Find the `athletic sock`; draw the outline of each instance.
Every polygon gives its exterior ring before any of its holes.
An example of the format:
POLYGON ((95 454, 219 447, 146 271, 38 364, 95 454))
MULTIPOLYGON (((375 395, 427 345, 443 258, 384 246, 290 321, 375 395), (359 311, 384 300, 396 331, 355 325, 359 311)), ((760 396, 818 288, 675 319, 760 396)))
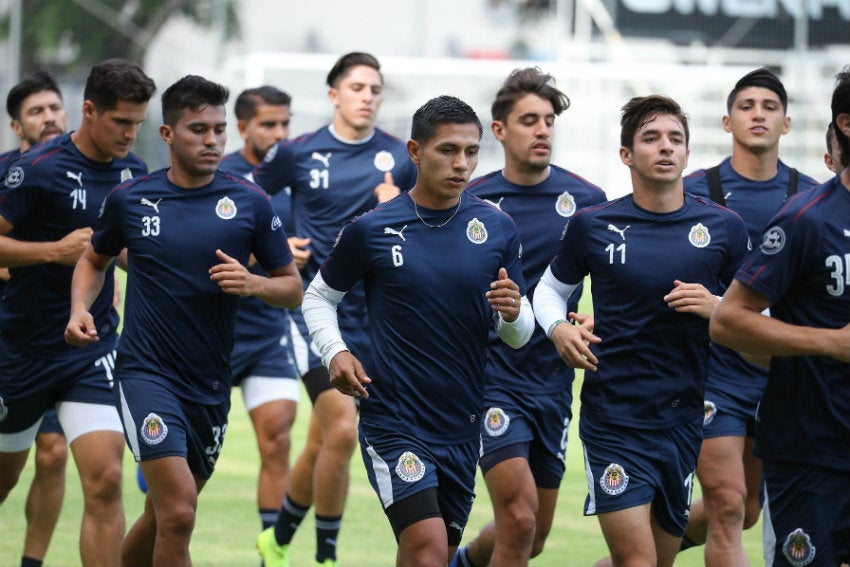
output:
POLYGON ((274 526, 275 538, 279 545, 288 545, 297 529, 309 510, 310 506, 303 506, 298 504, 291 500, 287 493, 281 508, 280 513, 274 526))
POLYGON ((258 510, 263 530, 275 525, 277 519, 280 512, 280 509, 259 508, 258 510))
POLYGON ((459 550, 458 563, 458 567, 482 567, 472 561, 468 553, 468 546, 464 546, 459 550))
POLYGON ((22 556, 21 561, 21 567, 42 567, 43 563, 43 560, 33 558, 25 556, 22 556))
POLYGON ((315 517, 316 533, 316 561, 321 564, 327 559, 336 560, 336 553, 337 539, 340 529, 342 516, 321 516, 317 514, 315 517))

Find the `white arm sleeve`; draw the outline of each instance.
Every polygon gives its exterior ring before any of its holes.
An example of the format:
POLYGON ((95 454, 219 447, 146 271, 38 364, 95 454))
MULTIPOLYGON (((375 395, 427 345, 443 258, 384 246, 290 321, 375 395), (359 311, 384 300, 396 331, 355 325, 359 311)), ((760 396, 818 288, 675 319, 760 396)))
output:
POLYGON ((542 329, 546 331, 547 337, 551 337, 551 333, 556 322, 567 318, 567 301, 571 294, 578 286, 580 282, 573 284, 566 284, 557 279, 551 272, 551 267, 547 268, 534 290, 533 307, 536 318, 542 329))
POLYGON ((496 330, 502 341, 515 349, 520 348, 526 344, 530 338, 534 330, 534 314, 530 303, 526 295, 521 298, 521 303, 518 318, 512 322, 505 321, 499 312, 496 321, 496 330))
POLYGON ((333 357, 340 352, 348 350, 342 338, 339 327, 337 315, 337 307, 346 293, 335 290, 325 283, 319 272, 312 281, 305 292, 301 309, 311 337, 321 356, 323 365, 327 368, 333 357))

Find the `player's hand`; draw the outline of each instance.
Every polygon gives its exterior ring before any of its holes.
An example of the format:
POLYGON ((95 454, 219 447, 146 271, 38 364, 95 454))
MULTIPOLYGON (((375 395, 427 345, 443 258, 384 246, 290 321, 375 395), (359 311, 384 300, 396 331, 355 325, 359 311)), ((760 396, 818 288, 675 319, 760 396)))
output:
POLYGON ((311 251, 307 247, 311 243, 311 238, 302 238, 294 236, 288 238, 288 243, 292 252, 295 264, 298 269, 303 269, 311 255, 311 251))
POLYGON ((334 356, 331 361, 329 366, 330 382, 337 390, 346 395, 357 397, 369 398, 369 395, 364 386, 371 383, 371 379, 367 376, 359 360, 348 351, 341 351, 334 356))
POLYGON ((223 292, 244 297, 252 295, 256 292, 256 287, 254 278, 263 276, 256 276, 252 273, 236 259, 229 256, 219 249, 216 249, 216 255, 223 262, 214 266, 209 269, 210 279, 218 284, 219 287, 223 292))
POLYGON ((51 262, 68 265, 75 265, 85 249, 90 242, 93 231, 91 227, 82 227, 71 232, 58 241, 54 242, 52 258, 51 262))
POLYGON ((64 335, 65 342, 73 346, 82 347, 98 341, 99 339, 93 318, 90 312, 85 309, 80 311, 72 312, 69 322, 66 327, 64 335))
POLYGON ((597 371, 598 360, 589 347, 590 342, 596 344, 602 342, 600 338, 592 333, 586 326, 589 322, 592 326, 592 320, 588 322, 585 315, 571 313, 570 317, 581 323, 577 326, 566 323, 561 323, 554 328, 550 337, 554 344, 559 355, 569 367, 597 371))
POLYGON ((385 173, 384 182, 375 187, 374 193, 379 203, 385 202, 395 197, 400 194, 400 188, 395 185, 393 181, 392 173, 388 171, 385 173))
POLYGON ((705 319, 710 319, 711 316, 719 301, 710 291, 701 284, 686 283, 679 280, 674 280, 674 287, 671 292, 664 296, 664 300, 668 306, 681 313, 693 313, 705 319))
POLYGON ((521 297, 518 285, 509 278, 505 268, 500 268, 498 274, 498 279, 491 283, 491 290, 486 293, 487 300, 493 311, 501 313, 502 319, 507 322, 513 322, 518 318, 521 304, 521 297))
POLYGON ((589 314, 585 314, 574 312, 569 312, 568 315, 569 318, 574 321, 581 327, 585 329, 590 333, 592 333, 594 329, 595 320, 593 315, 589 314))

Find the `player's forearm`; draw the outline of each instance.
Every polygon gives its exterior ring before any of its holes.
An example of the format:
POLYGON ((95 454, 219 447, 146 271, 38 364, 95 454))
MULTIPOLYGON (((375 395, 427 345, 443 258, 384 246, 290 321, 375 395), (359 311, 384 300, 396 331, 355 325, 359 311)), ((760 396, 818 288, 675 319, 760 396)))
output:
POLYGON ((100 268, 96 266, 88 255, 84 254, 78 261, 73 274, 71 288, 71 313, 82 310, 88 311, 100 293, 105 282, 105 268, 100 268))
POLYGON ((548 336, 551 336, 552 329, 558 321, 566 319, 567 300, 579 284, 565 284, 557 279, 551 272, 551 268, 547 268, 534 290, 533 303, 533 310, 538 323, 548 336))
POLYGON ((520 303, 520 311, 517 319, 511 322, 505 320, 499 316, 496 326, 496 330, 502 341, 513 348, 518 349, 525 345, 532 335, 535 327, 535 323, 534 314, 530 303, 527 297, 523 296, 520 303))
POLYGON ((301 305, 303 298, 303 288, 301 279, 297 271, 296 272, 278 276, 267 277, 256 275, 257 289, 252 295, 275 307, 293 309, 301 305))
POLYGON ((319 272, 310 284, 306 292, 302 309, 303 316, 313 342, 320 354, 324 366, 328 368, 335 355, 348 349, 342 338, 337 317, 337 307, 346 293, 335 290, 326 284, 319 272))
POLYGON ((0 236, 0 265, 7 267, 15 267, 56 262, 58 257, 56 251, 56 242, 23 242, 7 236, 0 236))

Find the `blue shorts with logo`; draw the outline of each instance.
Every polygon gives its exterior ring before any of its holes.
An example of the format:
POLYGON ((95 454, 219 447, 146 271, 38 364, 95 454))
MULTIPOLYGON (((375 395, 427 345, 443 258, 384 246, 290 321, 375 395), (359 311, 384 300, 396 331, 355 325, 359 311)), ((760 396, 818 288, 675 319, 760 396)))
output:
POLYGON ((234 386, 239 386, 244 379, 254 376, 268 378, 277 378, 293 380, 298 379, 289 347, 290 343, 288 332, 282 336, 270 336, 262 339, 240 340, 237 336, 231 356, 231 373, 234 386))
POLYGON ((687 525, 696 465, 702 438, 702 420, 657 430, 643 430, 596 422, 582 415, 579 424, 579 432, 584 448, 588 493, 583 514, 588 515, 615 511, 650 503, 659 525, 671 535, 681 538, 687 525))
POLYGON ((53 409, 58 402, 71 401, 112 406, 114 402, 113 395, 113 374, 117 336, 111 344, 100 342, 47 359, 37 358, 21 351, 0 336, 0 433, 16 433, 31 427, 49 409, 53 409))
POLYGON ((361 452, 370 484, 378 495, 384 509, 430 487, 437 487, 439 508, 446 523, 455 523, 461 529, 466 526, 475 495, 474 490, 480 440, 454 445, 435 445, 402 433, 368 429, 361 424, 359 437, 361 452))
POLYGON ((127 443, 137 461, 146 461, 169 456, 176 456, 185 458, 192 473, 207 480, 212 475, 223 444, 227 426, 227 419, 230 403, 229 399, 220 404, 207 405, 181 399, 169 390, 162 377, 134 372, 125 374, 119 374, 115 396, 127 443))
POLYGON ((764 460, 762 466, 764 485, 764 524, 765 564, 769 567, 835 567, 842 563, 850 563, 850 492, 847 488, 850 473, 809 464, 764 460))
POLYGON ((755 437, 755 415, 758 401, 746 400, 738 396, 727 388, 713 388, 709 382, 706 387, 705 396, 704 438, 732 437, 755 437))
MULTIPOLYGON (((571 405, 572 397, 570 391, 564 390, 557 393, 548 393, 544 395, 534 395, 531 403, 531 395, 518 399, 505 395, 498 400, 491 395, 487 396, 481 422, 482 451, 480 464, 488 470, 500 461, 487 458, 510 445, 527 444, 528 448, 526 456, 538 487, 552 489, 558 488, 565 471, 565 461, 569 426, 572 416, 571 405)), ((501 452, 503 458, 511 458, 517 455, 501 452)))

